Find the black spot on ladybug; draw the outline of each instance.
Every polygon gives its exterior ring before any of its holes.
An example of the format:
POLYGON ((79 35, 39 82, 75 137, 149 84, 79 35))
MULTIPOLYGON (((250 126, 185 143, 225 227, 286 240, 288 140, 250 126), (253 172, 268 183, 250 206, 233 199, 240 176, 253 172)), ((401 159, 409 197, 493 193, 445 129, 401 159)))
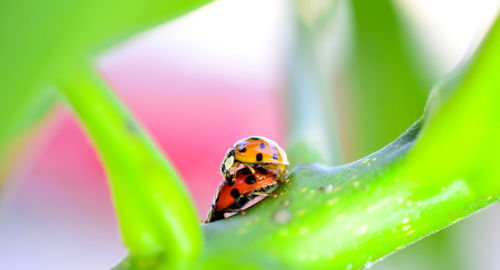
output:
POLYGON ((258 168, 254 168, 261 173, 261 174, 266 175, 268 174, 267 170, 261 167, 256 167, 258 168))
POLYGON ((264 156, 260 153, 259 152, 256 156, 256 160, 258 161, 262 161, 263 157, 264 156))
POLYGON ((256 179, 254 175, 250 175, 246 177, 245 182, 250 185, 251 184, 252 184, 256 182, 256 179))
POLYGON ((230 175, 230 177, 227 181, 228 186, 231 186, 229 187, 233 186, 234 182, 233 180, 232 182, 232 178, 230 175))
POLYGON ((240 194, 238 190, 239 189, 233 188, 230 193, 232 197, 236 199, 237 198, 241 195, 240 194))
POLYGON ((253 140, 261 140, 257 137, 251 137, 248 139, 253 140))
MULTIPOLYGON (((215 201, 216 202, 220 201, 219 200, 219 197, 217 197, 215 201)), ((213 203, 212 206, 213 207, 214 207, 213 203)))
POLYGON ((232 209, 240 209, 244 207, 250 200, 247 198, 242 196, 237 200, 229 207, 232 209))
POLYGON ((250 168, 249 170, 246 166, 245 168, 240 169, 239 171, 242 175, 246 175, 251 174, 250 168))
POLYGON ((244 147, 242 148, 241 149, 240 147, 239 152, 243 153, 246 152, 246 148, 244 147))
POLYGON ((274 160, 278 160, 278 154, 277 153, 273 153, 273 155, 272 155, 274 160))
POLYGON ((267 146, 263 143, 261 143, 259 147, 262 149, 263 149, 267 146))

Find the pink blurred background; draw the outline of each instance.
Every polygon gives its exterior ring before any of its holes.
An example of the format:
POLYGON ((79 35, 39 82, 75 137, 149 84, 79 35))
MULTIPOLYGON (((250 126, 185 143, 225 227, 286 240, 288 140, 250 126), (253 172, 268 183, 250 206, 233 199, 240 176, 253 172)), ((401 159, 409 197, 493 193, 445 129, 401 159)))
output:
MULTIPOLYGON (((286 43, 289 33, 286 1, 265 1, 224 0, 209 5, 182 18, 138 36, 102 56, 98 63, 99 70, 110 86, 156 140, 181 174, 195 201, 201 221, 208 209, 215 189, 221 178, 218 172, 219 163, 228 147, 236 140, 251 135, 264 135, 284 144, 285 122, 283 96, 286 43), (237 112, 228 104, 239 104, 237 112)), ((71 114, 62 103, 49 115, 23 159, 11 176, 8 197, 2 198, 3 214, 0 221, 0 269, 109 269, 127 255, 122 245, 103 169, 90 143, 71 114)), ((429 1, 410 1, 403 6, 414 12, 408 15, 423 26, 419 29, 427 39, 441 44, 432 48, 442 64, 443 73, 455 65, 466 51, 480 23, 461 22, 461 14, 468 10, 480 17, 488 7, 474 8, 461 2, 442 1, 456 7, 457 11, 449 11, 445 25, 439 18, 446 6, 429 1)))

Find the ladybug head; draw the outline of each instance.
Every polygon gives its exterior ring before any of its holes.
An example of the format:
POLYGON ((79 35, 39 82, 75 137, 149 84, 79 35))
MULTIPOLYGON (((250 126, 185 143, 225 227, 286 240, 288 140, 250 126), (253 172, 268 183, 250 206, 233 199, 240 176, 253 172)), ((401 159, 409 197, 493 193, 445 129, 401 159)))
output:
POLYGON ((226 175, 231 167, 233 166, 234 162, 234 150, 232 147, 226 154, 222 162, 221 167, 221 171, 223 175, 226 175))

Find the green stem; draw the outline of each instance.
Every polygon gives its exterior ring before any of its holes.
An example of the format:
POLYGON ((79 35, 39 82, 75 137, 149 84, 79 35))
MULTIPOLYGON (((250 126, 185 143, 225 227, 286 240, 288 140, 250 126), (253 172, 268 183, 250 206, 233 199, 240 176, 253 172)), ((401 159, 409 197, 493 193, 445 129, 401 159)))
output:
POLYGON ((105 166, 109 179, 115 205, 124 241, 132 255, 163 253, 166 261, 172 264, 179 264, 194 258, 201 249, 202 237, 193 203, 179 177, 173 167, 146 133, 111 92, 90 69, 75 68, 70 79, 59 80, 59 90, 65 97, 93 141, 105 166))
POLYGON ((339 132, 336 121, 335 107, 331 93, 332 83, 331 78, 333 59, 319 55, 320 52, 330 56, 334 46, 331 37, 331 20, 336 1, 329 1, 327 6, 320 9, 313 8, 319 3, 299 0, 295 4, 294 15, 296 28, 292 51, 290 56, 289 73, 289 108, 290 140, 288 151, 292 165, 319 162, 333 165, 341 164, 343 160, 340 145, 339 132), (329 25, 325 29, 324 25, 329 25))
POLYGON ((347 131, 352 142, 352 152, 349 159, 361 157, 378 149, 392 140, 412 123, 421 116, 429 90, 434 82, 432 63, 427 55, 420 54, 410 28, 398 11, 395 1, 375 1, 353 0, 349 1, 349 25, 351 30, 346 38, 350 43, 346 54, 347 60, 346 70, 344 76, 348 79, 346 95, 352 97, 352 106, 348 108, 356 118, 351 129, 347 131))

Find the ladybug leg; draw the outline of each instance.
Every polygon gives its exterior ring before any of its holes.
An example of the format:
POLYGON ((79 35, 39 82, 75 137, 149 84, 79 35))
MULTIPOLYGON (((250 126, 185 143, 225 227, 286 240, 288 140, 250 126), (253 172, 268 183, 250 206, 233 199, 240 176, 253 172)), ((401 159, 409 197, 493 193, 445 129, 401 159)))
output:
POLYGON ((235 167, 233 167, 233 171, 232 178, 230 180, 231 183, 234 183, 236 180, 236 170, 240 165, 240 163, 239 162, 235 162, 233 166, 235 167))
POLYGON ((251 173, 255 175, 255 173, 256 173, 254 168, 251 166, 247 164, 245 164, 243 165, 251 171, 251 173))
POLYGON ((287 183, 289 182, 289 180, 285 178, 285 171, 286 169, 282 167, 280 169, 280 181, 287 183))
POLYGON ((263 188, 262 189, 251 192, 245 196, 249 197, 247 198, 251 198, 255 196, 260 196, 273 197, 277 197, 277 194, 272 192, 278 185, 278 184, 276 181, 275 183, 263 188))
POLYGON ((270 192, 252 192, 251 195, 264 196, 277 197, 277 194, 270 192))
POLYGON ((279 167, 274 168, 277 172, 278 175, 277 180, 280 183, 288 183, 289 181, 289 180, 285 178, 285 174, 286 168, 282 166, 277 166, 279 167))
POLYGON ((255 169, 251 166, 247 164, 244 164, 244 166, 250 170, 252 174, 258 178, 259 180, 264 178, 265 177, 259 174, 256 174, 256 173, 255 169))

